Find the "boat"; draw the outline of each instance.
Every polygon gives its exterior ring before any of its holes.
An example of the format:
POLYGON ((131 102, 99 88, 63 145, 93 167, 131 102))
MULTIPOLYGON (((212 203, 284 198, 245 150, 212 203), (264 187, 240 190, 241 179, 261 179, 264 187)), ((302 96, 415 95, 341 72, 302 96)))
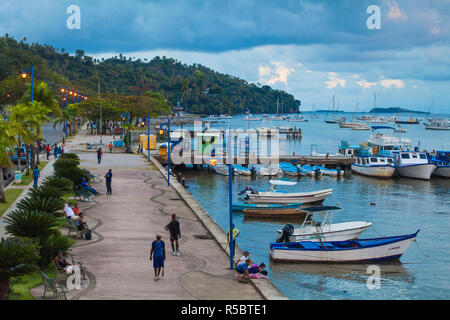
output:
POLYGON ((308 176, 310 176, 319 177, 323 175, 323 173, 321 170, 316 168, 316 169, 309 165, 299 165, 298 163, 297 167, 302 174, 308 176))
POLYGON ((270 119, 273 121, 282 121, 286 120, 285 116, 284 116, 281 114, 279 114, 279 100, 277 97, 277 110, 276 115, 271 117, 270 119))
POLYGON ((370 130, 370 128, 367 124, 361 123, 356 123, 350 128, 353 130, 370 130))
POLYGON ((250 121, 262 121, 263 118, 261 117, 252 117, 252 116, 248 110, 247 112, 247 116, 243 118, 243 120, 250 121))
POLYGON ((298 109, 298 113, 297 115, 293 117, 288 119, 289 122, 308 122, 308 120, 302 115, 300 109, 300 105, 298 109))
POLYGON ((435 156, 430 158, 430 163, 436 165, 436 169, 433 173, 433 175, 441 177, 450 178, 450 151, 436 151, 435 156))
POLYGON ((389 123, 389 120, 388 120, 383 117, 375 117, 373 118, 368 120, 364 120, 367 122, 365 123, 376 124, 384 124, 389 123))
POLYGON ((328 119, 327 117, 328 117, 329 110, 327 111, 326 116, 324 122, 330 124, 334 124, 338 123, 345 122, 345 118, 341 117, 342 118, 336 118, 335 115, 335 97, 333 94, 333 100, 332 105, 333 105, 332 109, 332 113, 333 115, 332 119, 328 119))
POLYGON ((247 208, 243 210, 244 218, 251 218, 274 219, 285 219, 302 218, 306 216, 306 212, 297 208, 247 208))
POLYGON ((407 130, 403 128, 398 125, 397 126, 394 130, 394 132, 399 133, 406 133, 407 131, 407 130))
POLYGON ((279 204, 258 204, 244 203, 240 203, 238 204, 233 204, 232 206, 232 210, 235 211, 242 211, 245 209, 256 209, 260 208, 265 209, 275 208, 280 209, 297 208, 301 206, 303 204, 301 203, 279 204))
POLYGON ((442 119, 430 119, 428 123, 424 123, 425 129, 430 130, 450 130, 450 122, 446 120, 442 119))
POLYGON ((250 176, 252 175, 252 171, 248 168, 245 167, 241 165, 235 164, 233 167, 235 171, 238 175, 243 175, 250 176))
POLYGON ((365 176, 379 178, 390 178, 395 174, 394 158, 390 157, 372 155, 366 154, 368 155, 359 154, 356 158, 355 162, 351 164, 351 168, 352 172, 365 176))
POLYGON ((272 186, 270 191, 256 191, 247 194, 247 199, 252 203, 317 203, 322 203, 328 196, 332 194, 333 189, 327 189, 309 192, 290 193, 277 191, 277 185, 290 185, 292 186, 296 184, 296 182, 281 181, 269 180, 272 186))
POLYGON ((296 166, 291 163, 285 162, 281 162, 279 165, 284 174, 285 175, 294 176, 298 176, 298 170, 296 166))
MULTIPOLYGON (((284 237, 287 242, 310 241, 344 241, 358 238, 360 234, 369 228, 373 223, 365 221, 347 222, 333 224, 333 212, 340 210, 342 210, 342 208, 334 206, 320 206, 300 209, 307 213, 300 228, 294 229, 292 233, 288 234, 284 237), (321 222, 315 221, 314 217, 318 216, 322 216, 321 222)), ((278 230, 278 242, 283 240, 283 230, 278 230)))
POLYGON ((273 164, 271 165, 264 165, 259 167, 258 174, 264 176, 272 176, 283 175, 283 171, 282 170, 278 165, 273 165, 273 164))
POLYGON ((399 259, 417 236, 419 229, 416 233, 404 235, 378 238, 364 239, 355 239, 343 241, 323 241, 317 242, 307 241, 283 243, 271 243, 269 250, 270 258, 275 261, 296 262, 327 263, 350 263, 391 260, 399 259))
POLYGON ((393 151, 394 159, 394 163, 396 170, 400 176, 409 178, 426 180, 430 180, 431 175, 435 170, 437 166, 434 164, 429 162, 427 155, 423 152, 413 151, 393 151))
POLYGON ((395 124, 418 124, 421 122, 417 119, 414 120, 412 117, 408 120, 394 120, 395 124))
POLYGON ((313 168, 315 170, 319 170, 321 171, 323 175, 337 177, 342 177, 344 174, 344 170, 338 169, 333 169, 327 168, 324 166, 314 165, 313 168))
MULTIPOLYGON (((214 166, 213 167, 213 168, 217 174, 224 175, 224 176, 228 176, 229 174, 229 166, 225 164, 218 164, 214 166)), ((237 175, 236 171, 233 168, 233 175, 237 175)))

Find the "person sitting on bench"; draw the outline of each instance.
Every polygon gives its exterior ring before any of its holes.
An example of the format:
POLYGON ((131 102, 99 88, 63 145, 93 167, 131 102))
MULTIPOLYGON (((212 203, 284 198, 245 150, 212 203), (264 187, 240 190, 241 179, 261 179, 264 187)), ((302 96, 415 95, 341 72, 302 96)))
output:
POLYGON ((83 221, 84 217, 81 213, 78 215, 76 215, 71 207, 70 207, 68 202, 66 202, 65 205, 64 211, 66 215, 66 218, 69 219, 74 220, 77 226, 79 231, 83 230, 84 229, 89 231, 89 228, 86 222, 83 221))
POLYGON ((55 259, 55 263, 57 270, 61 272, 65 272, 67 274, 74 274, 77 270, 78 269, 79 271, 79 266, 75 264, 72 260, 73 263, 69 263, 66 259, 63 254, 63 251, 59 250, 55 259))
POLYGON ((94 194, 94 195, 98 195, 98 193, 94 188, 90 187, 86 181, 86 178, 82 178, 81 188, 82 186, 82 188, 87 190, 94 194))

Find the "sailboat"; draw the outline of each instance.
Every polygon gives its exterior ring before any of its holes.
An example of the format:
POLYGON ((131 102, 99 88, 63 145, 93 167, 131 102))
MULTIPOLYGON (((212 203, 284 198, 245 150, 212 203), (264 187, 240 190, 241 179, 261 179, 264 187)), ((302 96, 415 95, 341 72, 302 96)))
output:
POLYGON ((262 117, 252 117, 250 113, 249 109, 247 109, 247 116, 243 118, 243 120, 252 121, 261 121, 262 119, 262 117))
MULTIPOLYGON (((350 128, 353 130, 370 130, 370 128, 367 124, 363 123, 359 123, 358 121, 353 122, 353 116, 352 118, 352 122, 340 122, 339 125, 342 128, 350 128)), ((358 116, 358 112, 359 102, 357 102, 356 109, 356 119, 358 116)))
POLYGON ((279 114, 279 99, 277 96, 277 112, 276 116, 272 116, 271 119, 273 121, 284 121, 285 119, 285 117, 283 115, 279 114))
POLYGON ((311 116, 311 118, 316 119, 318 118, 317 114, 315 114, 315 107, 313 103, 313 111, 312 109, 313 112, 311 116))
POLYGON ((327 120, 328 112, 327 113, 325 118, 325 122, 330 124, 334 124, 344 122, 345 120, 345 118, 335 118, 335 97, 333 94, 333 118, 331 120, 327 120))
POLYGON ((287 120, 290 122, 308 122, 308 120, 302 115, 300 110, 300 106, 299 105, 298 111, 298 115, 297 115, 294 117, 290 119, 287 120))

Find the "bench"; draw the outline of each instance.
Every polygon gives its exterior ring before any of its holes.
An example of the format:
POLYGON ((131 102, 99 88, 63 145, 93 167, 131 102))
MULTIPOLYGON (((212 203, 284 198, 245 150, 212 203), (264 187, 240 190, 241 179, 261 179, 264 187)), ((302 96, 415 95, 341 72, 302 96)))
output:
POLYGON ((53 293, 53 297, 56 299, 67 300, 66 293, 62 287, 57 284, 55 279, 52 279, 48 277, 45 273, 41 272, 42 277, 44 285, 44 293, 43 295, 44 299, 48 288, 53 293))
POLYGON ((66 218, 67 222, 67 226, 69 230, 68 235, 69 237, 71 232, 71 231, 75 231, 77 236, 76 239, 80 238, 86 234, 87 230, 84 229, 80 230, 79 231, 78 226, 75 221, 69 218, 66 218))
POLYGON ((75 196, 74 198, 76 201, 77 197, 80 201, 81 200, 82 192, 81 188, 73 188, 73 189, 75 196))
MULTIPOLYGON (((87 201, 90 201, 90 195, 89 190, 88 190, 84 188, 82 188, 81 191, 81 196, 83 197, 83 201, 85 201, 87 198, 87 201)), ((81 201, 81 198, 80 199, 81 201)))

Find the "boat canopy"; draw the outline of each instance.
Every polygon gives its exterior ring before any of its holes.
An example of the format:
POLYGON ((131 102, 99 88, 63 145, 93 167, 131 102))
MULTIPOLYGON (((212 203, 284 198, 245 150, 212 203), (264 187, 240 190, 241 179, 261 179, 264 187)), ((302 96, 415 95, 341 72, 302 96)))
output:
POLYGON ((275 185, 279 185, 292 186, 297 184, 297 182, 286 181, 282 180, 269 180, 270 184, 275 185))
POLYGON ((330 211, 339 210, 343 209, 341 207, 333 206, 314 206, 316 207, 303 208, 300 210, 312 213, 317 212, 330 211))
POLYGON ((372 126, 372 128, 371 126, 372 130, 377 130, 386 129, 390 129, 395 130, 395 128, 394 127, 386 126, 372 126))

